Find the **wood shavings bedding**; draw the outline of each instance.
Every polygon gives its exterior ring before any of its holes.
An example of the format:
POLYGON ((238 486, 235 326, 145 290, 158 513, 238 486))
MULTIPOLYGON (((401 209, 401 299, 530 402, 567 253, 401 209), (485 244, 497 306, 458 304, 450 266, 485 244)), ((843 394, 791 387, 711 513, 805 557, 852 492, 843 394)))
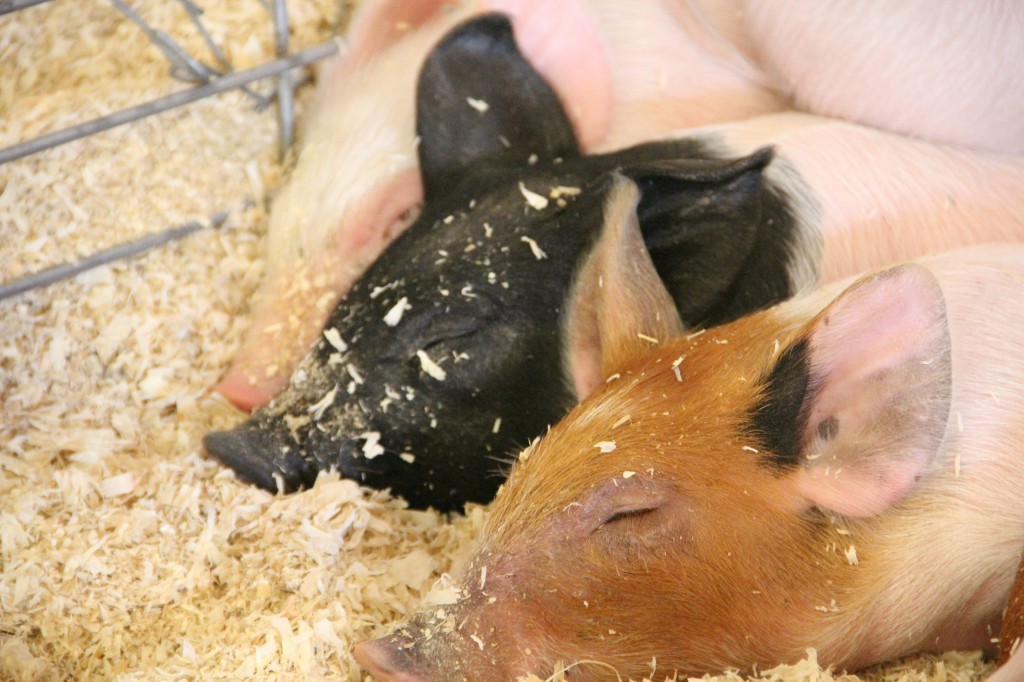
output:
MULTIPOLYGON (((304 494, 276 498, 242 483, 202 453, 199 437, 208 430, 232 426, 241 416, 207 393, 231 358, 247 325, 248 304, 261 275, 267 194, 280 182, 274 111, 255 112, 248 98, 236 91, 0 167, 0 277, 3 281, 225 209, 232 211, 226 226, 0 304, 0 680, 167 679, 242 680, 362 679, 350 655, 355 641, 382 633, 427 598, 452 589, 440 576, 458 573, 486 512, 477 506, 453 518, 408 510, 389 496, 328 476, 304 494)), ((106 4, 55 1, 0 18, 0 145, 4 146, 182 88, 168 77, 168 65, 137 28, 106 4)), ((272 58, 272 32, 263 6, 256 0, 205 4, 204 22, 239 69, 272 58)), ((812 657, 795 666, 781 667, 751 679, 922 681, 981 679, 985 666, 976 654, 917 658, 857 677, 822 673, 812 657)), ((332 0, 291 0, 292 45, 303 48, 328 38, 340 11, 332 0)), ((137 3, 145 17, 205 60, 211 60, 180 5, 169 0, 137 3)))

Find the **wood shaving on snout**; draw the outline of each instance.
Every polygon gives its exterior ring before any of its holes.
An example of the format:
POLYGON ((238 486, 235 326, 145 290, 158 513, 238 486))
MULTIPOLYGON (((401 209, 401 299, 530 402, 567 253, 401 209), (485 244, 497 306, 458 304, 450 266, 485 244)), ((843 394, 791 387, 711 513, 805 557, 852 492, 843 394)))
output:
MULTIPOLYGON (((223 210, 232 210, 226 226, 0 303, 0 680, 362 680, 350 652, 357 641, 383 633, 419 606, 444 575, 459 576, 487 512, 480 506, 454 516, 408 510, 402 501, 328 474, 301 495, 275 496, 244 484, 201 450, 200 437, 210 430, 232 427, 244 417, 208 392, 228 365, 248 326, 249 305, 261 278, 268 201, 287 174, 277 161, 276 111, 256 112, 245 96, 234 91, 0 167, 0 280, 5 281, 223 210)), ((0 147, 170 93, 184 86, 168 78, 168 64, 141 32, 106 3, 52 2, 0 17, 0 147)), ((202 2, 204 23, 239 70, 274 58, 267 10, 258 0, 202 2)), ((780 672, 774 680, 981 680, 978 659, 920 658, 861 678, 830 676, 809 659, 798 672, 780 672)), ((327 40, 339 15, 336 0, 288 0, 292 45, 296 50, 327 40)), ((169 0, 133 4, 152 23, 209 63, 213 62, 180 3, 169 0)), ((327 341, 344 353, 343 340, 329 334, 327 341)))

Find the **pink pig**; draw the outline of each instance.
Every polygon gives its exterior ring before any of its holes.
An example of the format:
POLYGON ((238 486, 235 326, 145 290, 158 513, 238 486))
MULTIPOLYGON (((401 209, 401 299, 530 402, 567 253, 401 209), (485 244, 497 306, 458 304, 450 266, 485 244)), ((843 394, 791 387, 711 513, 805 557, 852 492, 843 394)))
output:
POLYGON ((749 40, 755 47, 759 64, 797 108, 937 142, 1005 153, 1024 154, 1024 83, 1020 66, 1024 61, 1024 5, 1016 0, 989 0, 967 3, 956 0, 912 0, 895 3, 885 0, 751 0, 746 15, 749 40))
MULTIPOLYGON (((523 454, 497 497, 457 602, 417 615, 393 635, 357 646, 356 658, 378 678, 390 680, 506 680, 567 662, 575 681, 648 676, 654 660, 659 674, 691 675, 796 660, 814 646, 822 664, 853 670, 915 652, 965 648, 991 649, 1024 546, 1024 335, 1024 245, 983 245, 900 264, 802 296, 721 327, 686 334, 630 219, 622 221, 617 249, 606 249, 587 272, 596 285, 617 293, 576 308, 568 323, 594 338, 606 382, 523 454)), ((1020 653, 993 680, 1020 680, 1020 653)), ((636 189, 623 180, 620 202, 636 202, 636 189)))

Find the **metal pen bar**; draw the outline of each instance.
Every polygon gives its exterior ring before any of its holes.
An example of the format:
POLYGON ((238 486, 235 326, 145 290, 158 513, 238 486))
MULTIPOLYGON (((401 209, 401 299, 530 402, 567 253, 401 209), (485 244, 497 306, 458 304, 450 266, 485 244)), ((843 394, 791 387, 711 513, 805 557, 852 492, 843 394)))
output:
MULTIPOLYGON (((158 48, 171 65, 171 74, 173 78, 194 84, 208 84, 225 74, 211 67, 194 57, 166 33, 149 25, 143 18, 122 0, 110 0, 114 7, 142 30, 152 44, 158 48)), ((215 56, 219 58, 223 56, 206 31, 198 17, 202 10, 192 3, 182 4, 186 11, 215 56)), ((268 99, 244 86, 239 87, 254 100, 259 110, 269 105, 268 99)), ((278 53, 277 57, 287 56, 278 53)), ((231 71, 229 66, 224 70, 231 71)))
MULTIPOLYGON (((294 140, 294 87, 290 73, 286 71, 279 74, 277 88, 277 98, 279 117, 279 149, 280 157, 283 163, 294 140)), ((284 0, 274 0, 273 9, 273 18, 276 54, 280 57, 287 54, 289 29, 287 13, 284 0)))
MULTIPOLYGON (((177 0, 181 4, 189 15, 191 21, 203 39, 207 47, 214 56, 223 71, 231 71, 231 66, 226 56, 207 30, 201 20, 201 16, 204 12, 203 9, 190 0, 177 0)), ((278 58, 285 55, 277 54, 278 58)))
POLYGON ((226 220, 229 214, 225 211, 211 216, 208 221, 195 221, 98 252, 77 262, 54 266, 0 285, 0 301, 34 289, 73 277, 83 272, 117 260, 140 254, 157 246, 178 240, 188 235, 208 227, 220 227, 226 220))
POLYGON ((0 164, 25 157, 69 142, 187 104, 224 91, 239 87, 250 82, 302 66, 336 53, 339 45, 333 40, 256 67, 219 78, 211 83, 182 91, 62 130, 47 134, 0 150, 0 164))
POLYGON ((16 11, 47 2, 50 0, 0 0, 0 15, 16 11))

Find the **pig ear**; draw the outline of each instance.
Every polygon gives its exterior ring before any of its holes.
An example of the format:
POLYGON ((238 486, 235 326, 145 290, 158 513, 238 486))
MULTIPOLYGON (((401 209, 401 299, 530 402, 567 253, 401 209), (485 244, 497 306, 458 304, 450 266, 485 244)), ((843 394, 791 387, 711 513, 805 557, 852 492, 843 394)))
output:
POLYGON ((572 127, 555 93, 517 50, 509 20, 501 14, 487 14, 466 22, 449 33, 428 56, 420 76, 417 94, 417 132, 420 138, 419 153, 427 200, 442 194, 478 160, 487 159, 525 167, 533 154, 543 158, 575 156, 578 152, 572 127))
POLYGON ((849 288, 811 323, 803 339, 783 354, 766 384, 765 401, 752 418, 780 467, 798 467, 795 478, 800 493, 810 503, 842 515, 867 516, 881 513, 903 498, 929 471, 945 433, 950 408, 951 388, 950 342, 943 295, 933 275, 922 266, 903 265, 864 279, 849 288))
POLYGON ((744 158, 727 160, 686 158, 628 167, 622 170, 639 184, 642 196, 638 209, 642 234, 655 266, 676 303, 684 322, 689 326, 716 324, 733 319, 738 313, 765 307, 791 295, 790 282, 785 266, 789 259, 785 220, 777 219, 769 226, 765 224, 773 219, 765 197, 769 190, 763 172, 773 157, 772 149, 764 148, 744 158))
POLYGON ((345 36, 347 44, 347 58, 362 61, 367 59, 380 52, 425 23, 438 16, 450 4, 445 0, 363 0, 358 5, 349 24, 345 36))
POLYGON ((578 398, 582 399, 638 352, 680 333, 683 328, 674 303, 654 267, 641 235, 636 211, 640 193, 636 184, 621 175, 615 175, 605 204, 603 225, 596 242, 582 264, 569 296, 567 322, 567 360, 578 398))

